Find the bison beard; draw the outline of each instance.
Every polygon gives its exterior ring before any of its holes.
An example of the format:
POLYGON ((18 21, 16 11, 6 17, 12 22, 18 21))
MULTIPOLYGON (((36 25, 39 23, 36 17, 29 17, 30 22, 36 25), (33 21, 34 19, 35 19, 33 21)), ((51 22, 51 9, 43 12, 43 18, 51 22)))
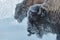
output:
POLYGON ((60 30, 59 32, 60 28, 60 20, 59 22, 60 18, 59 14, 60 16, 59 12, 60 14, 59 10, 54 11, 50 11, 46 10, 43 6, 36 4, 30 7, 28 13, 27 11, 28 17, 28 26, 27 31, 29 32, 28 36, 32 35, 30 34, 35 34, 39 36, 40 37, 44 36, 43 35, 43 34, 52 33, 57 34, 57 40, 60 40, 60 30))

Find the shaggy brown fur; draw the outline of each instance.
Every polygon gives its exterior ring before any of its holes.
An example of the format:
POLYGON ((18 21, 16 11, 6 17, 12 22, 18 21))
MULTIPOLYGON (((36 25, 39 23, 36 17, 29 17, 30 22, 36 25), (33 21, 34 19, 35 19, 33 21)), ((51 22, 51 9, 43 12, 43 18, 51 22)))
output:
POLYGON ((60 5, 60 0, 49 0, 47 1, 46 1, 44 5, 48 7, 47 9, 52 10, 50 11, 56 10, 54 11, 59 10, 60 6, 59 3, 60 5))
POLYGON ((27 0, 26 6, 30 6, 36 4, 41 4, 45 1, 43 0, 27 0))

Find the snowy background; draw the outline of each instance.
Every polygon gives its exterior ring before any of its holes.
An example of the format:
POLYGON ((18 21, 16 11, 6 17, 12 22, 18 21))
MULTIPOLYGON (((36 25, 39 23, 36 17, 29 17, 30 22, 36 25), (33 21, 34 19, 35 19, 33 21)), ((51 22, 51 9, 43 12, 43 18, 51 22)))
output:
POLYGON ((14 15, 16 4, 22 2, 24 0, 0 0, 0 40, 56 40, 56 34, 52 34, 50 33, 46 35, 44 35, 42 39, 40 39, 35 35, 33 35, 29 37, 26 35, 28 34, 27 29, 27 18, 24 19, 22 23, 18 23, 14 18, 14 15))

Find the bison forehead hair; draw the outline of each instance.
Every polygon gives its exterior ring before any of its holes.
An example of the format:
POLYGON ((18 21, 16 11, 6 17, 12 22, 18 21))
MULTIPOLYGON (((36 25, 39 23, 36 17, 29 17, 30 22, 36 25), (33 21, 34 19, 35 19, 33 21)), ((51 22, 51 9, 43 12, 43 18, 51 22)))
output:
POLYGON ((57 13, 58 13, 58 11, 49 11, 45 9, 43 6, 41 6, 40 4, 36 4, 30 7, 29 10, 27 13, 28 14, 28 28, 27 29, 28 32, 29 32, 29 37, 31 34, 37 34, 39 37, 42 37, 43 34, 47 34, 47 33, 55 33, 55 34, 59 34, 59 32, 58 32, 59 23, 58 22, 59 21, 59 18, 57 18, 58 17, 58 14, 57 13), (55 22, 56 21, 56 19, 53 19, 53 16, 51 15, 51 13, 54 14, 56 17, 57 18, 57 22, 55 22), (56 14, 54 14, 56 12, 56 14), (52 20, 49 19, 52 19, 52 20), (53 20, 53 22, 52 21, 53 20), (47 11, 48 11, 48 12, 47 11), (54 20, 55 20, 55 21, 54 20), (55 22, 55 23, 54 22, 55 22))
POLYGON ((27 13, 28 17, 30 17, 36 21, 39 19, 44 18, 46 15, 47 17, 47 12, 45 8, 41 5, 40 4, 36 4, 32 6, 31 5, 28 12, 27 13))

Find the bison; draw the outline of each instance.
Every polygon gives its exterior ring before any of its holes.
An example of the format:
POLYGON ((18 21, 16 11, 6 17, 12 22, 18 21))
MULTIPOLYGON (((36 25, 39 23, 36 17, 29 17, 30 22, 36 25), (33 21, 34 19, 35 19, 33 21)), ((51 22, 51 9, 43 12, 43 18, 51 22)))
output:
POLYGON ((43 0, 22 0, 24 1, 16 5, 14 17, 19 23, 22 22, 23 19, 27 16, 27 12, 30 6, 32 6, 33 4, 37 4, 40 3, 41 4, 45 1, 43 0))
POLYGON ((39 0, 25 0, 17 6, 15 12, 16 10, 15 15, 15 17, 14 15, 15 19, 19 22, 23 22, 22 21, 27 15, 28 19, 28 26, 27 31, 29 32, 28 36, 33 35, 31 34, 35 34, 38 35, 40 38, 44 35, 42 34, 52 33, 57 34, 57 40, 60 40, 60 5, 57 4, 60 4, 60 0, 44 0, 46 1, 42 0, 41 1, 39 0), (22 7, 21 8, 21 6, 22 6, 22 7))

